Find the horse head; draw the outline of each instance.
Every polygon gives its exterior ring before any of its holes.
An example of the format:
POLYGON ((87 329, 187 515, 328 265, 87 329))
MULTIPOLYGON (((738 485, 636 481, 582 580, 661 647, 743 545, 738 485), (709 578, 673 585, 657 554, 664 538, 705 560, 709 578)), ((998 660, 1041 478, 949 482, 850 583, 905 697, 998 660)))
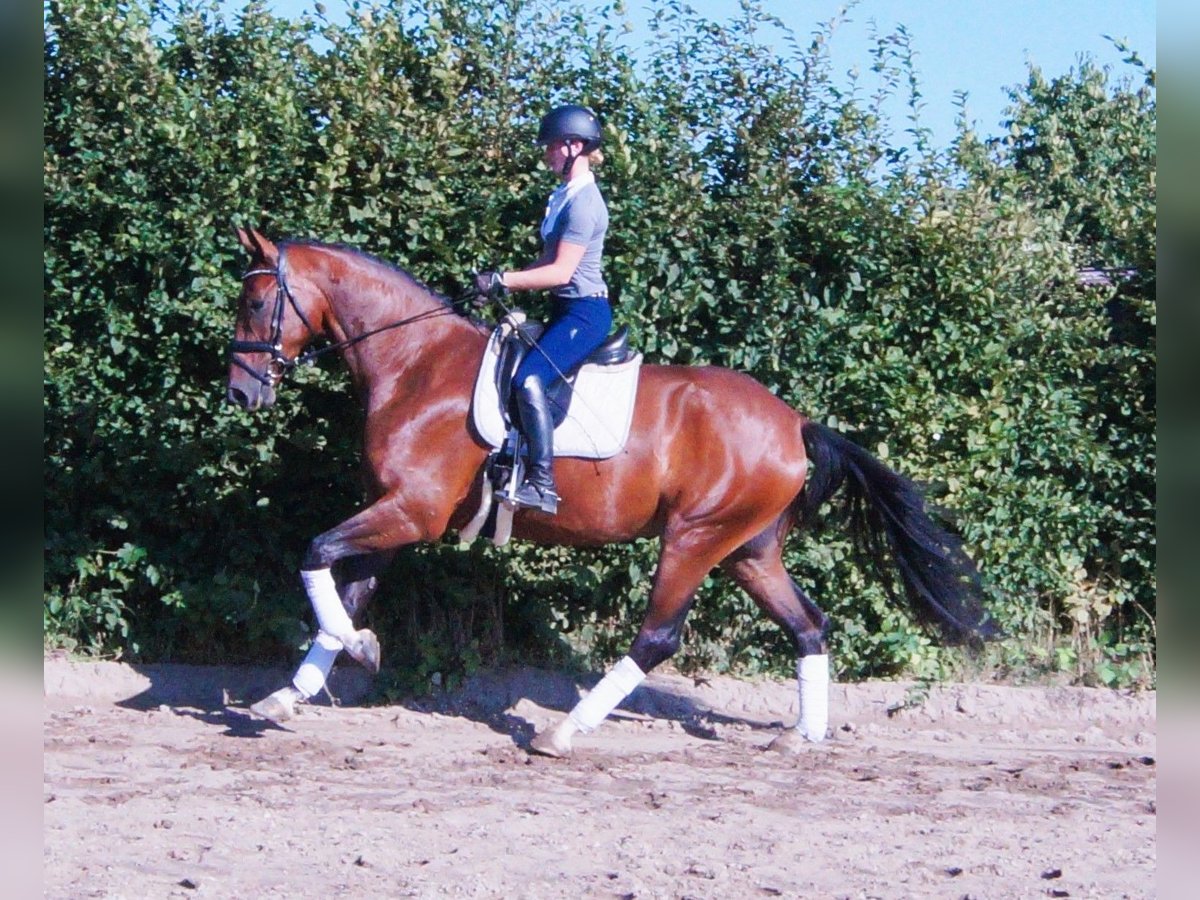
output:
POLYGON ((319 333, 311 324, 318 319, 316 312, 320 293, 304 279, 297 278, 290 282, 285 245, 282 249, 252 228, 248 230, 237 228, 238 240, 251 256, 250 266, 242 277, 243 286, 239 299, 234 337, 229 346, 230 362, 227 395, 229 401, 250 410, 269 408, 275 402, 277 385, 286 373, 295 366, 297 358, 307 343, 319 333))

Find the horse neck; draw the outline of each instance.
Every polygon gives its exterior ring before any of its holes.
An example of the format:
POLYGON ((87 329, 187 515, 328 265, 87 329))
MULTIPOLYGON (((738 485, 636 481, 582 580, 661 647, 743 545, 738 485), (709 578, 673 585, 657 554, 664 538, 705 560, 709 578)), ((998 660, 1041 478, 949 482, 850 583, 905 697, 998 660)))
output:
POLYGON ((450 311, 446 304, 410 276, 367 257, 336 248, 308 248, 323 251, 313 279, 327 300, 324 331, 333 342, 349 341, 380 329, 385 329, 343 348, 342 354, 361 393, 370 405, 395 395, 413 382, 415 374, 447 358, 452 345, 483 341, 466 320, 450 311), (393 328, 386 327, 415 319, 393 328))

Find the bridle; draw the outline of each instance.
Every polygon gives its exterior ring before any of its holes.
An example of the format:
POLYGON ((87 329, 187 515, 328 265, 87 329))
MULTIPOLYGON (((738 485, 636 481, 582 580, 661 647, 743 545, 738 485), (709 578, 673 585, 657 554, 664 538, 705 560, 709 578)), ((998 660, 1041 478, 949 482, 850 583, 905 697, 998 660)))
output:
POLYGON ((243 282, 256 275, 271 275, 276 281, 275 299, 271 319, 271 334, 269 340, 231 340, 228 350, 232 362, 264 386, 272 387, 297 366, 310 360, 313 354, 307 352, 291 359, 283 352, 282 342, 283 320, 286 307, 290 304, 311 335, 315 338, 318 334, 304 314, 288 286, 284 270, 284 252, 281 247, 276 268, 254 268, 241 275, 243 282), (264 372, 258 372, 238 355, 247 353, 268 353, 271 357, 264 372))
POLYGON ((253 268, 242 275, 242 282, 255 275, 270 275, 276 280, 276 293, 271 319, 271 334, 269 340, 231 340, 228 349, 231 361, 263 386, 273 388, 289 373, 299 366, 311 363, 323 354, 346 348, 376 334, 425 319, 457 313, 457 307, 475 297, 475 291, 469 291, 441 306, 371 330, 347 339, 304 352, 294 357, 287 357, 282 345, 283 320, 287 307, 291 306, 312 337, 320 336, 305 315, 288 286, 284 270, 285 248, 281 245, 276 268, 253 268), (270 355, 265 371, 259 373, 239 356, 247 353, 265 353, 270 355))

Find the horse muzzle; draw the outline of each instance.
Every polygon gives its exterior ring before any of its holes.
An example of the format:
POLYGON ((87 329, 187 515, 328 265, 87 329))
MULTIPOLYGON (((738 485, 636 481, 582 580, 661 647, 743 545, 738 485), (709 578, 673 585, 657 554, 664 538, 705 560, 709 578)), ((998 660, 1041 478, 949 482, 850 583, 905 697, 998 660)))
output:
POLYGON ((226 397, 227 401, 249 411, 255 411, 270 408, 275 402, 277 396, 273 387, 253 382, 246 384, 236 384, 231 382, 227 388, 226 397))

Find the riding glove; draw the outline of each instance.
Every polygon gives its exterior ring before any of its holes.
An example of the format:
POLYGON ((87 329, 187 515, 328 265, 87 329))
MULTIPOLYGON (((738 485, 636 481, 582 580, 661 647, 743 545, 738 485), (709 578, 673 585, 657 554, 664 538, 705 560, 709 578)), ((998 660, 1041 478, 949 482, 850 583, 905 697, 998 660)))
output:
POLYGON ((490 270, 474 274, 474 284, 477 294, 476 305, 482 306, 493 299, 507 294, 508 290, 503 281, 503 273, 496 270, 490 270))

